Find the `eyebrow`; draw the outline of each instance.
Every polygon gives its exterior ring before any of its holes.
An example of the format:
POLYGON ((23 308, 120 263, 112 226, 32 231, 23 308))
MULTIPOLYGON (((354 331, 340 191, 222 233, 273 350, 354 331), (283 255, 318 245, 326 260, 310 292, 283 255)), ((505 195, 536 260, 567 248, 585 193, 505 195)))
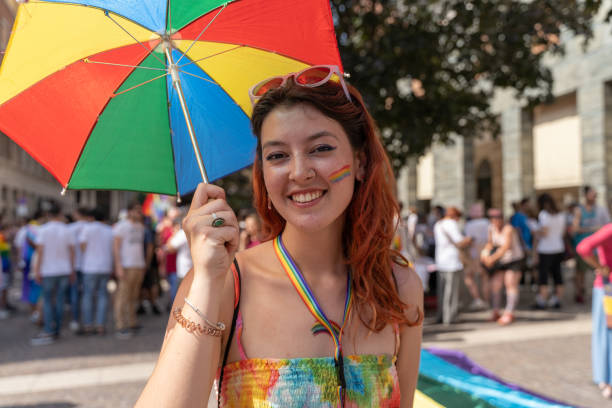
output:
MULTIPOLYGON (((306 142, 310 142, 317 139, 328 136, 332 137, 338 140, 338 137, 334 134, 328 131, 324 130, 307 137, 306 142)), ((269 141, 262 145, 262 150, 263 150, 268 147, 281 146, 286 145, 286 143, 282 141, 278 140, 271 140, 273 141, 269 141)))

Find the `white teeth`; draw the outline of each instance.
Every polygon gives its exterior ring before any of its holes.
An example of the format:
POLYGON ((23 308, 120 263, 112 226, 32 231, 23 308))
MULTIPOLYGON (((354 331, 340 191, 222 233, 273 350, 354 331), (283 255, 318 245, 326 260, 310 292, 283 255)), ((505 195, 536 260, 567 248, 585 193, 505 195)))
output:
POLYGON ((322 195, 322 191, 316 191, 318 192, 296 194, 292 195, 292 199, 297 202, 300 203, 305 203, 310 202, 318 198, 322 195))

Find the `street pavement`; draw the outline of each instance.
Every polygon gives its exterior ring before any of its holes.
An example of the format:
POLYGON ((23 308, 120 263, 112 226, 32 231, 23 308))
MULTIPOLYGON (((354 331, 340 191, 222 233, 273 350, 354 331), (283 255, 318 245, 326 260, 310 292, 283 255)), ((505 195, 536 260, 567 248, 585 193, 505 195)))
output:
MULTIPOLYGON (((64 329, 61 339, 51 346, 31 347, 28 339, 39 330, 29 320, 25 310, 20 310, 16 315, 0 322, 0 408, 70 408, 74 407, 109 408, 132 407, 153 369, 162 341, 168 313, 161 316, 145 315, 141 320, 142 328, 139 334, 130 340, 118 340, 111 334, 101 337, 80 337, 64 329)), ((433 317, 426 318, 423 346, 461 350, 477 363, 485 367, 505 380, 579 407, 612 407, 612 402, 605 401, 591 381, 590 354, 590 315, 588 306, 567 304, 559 311, 533 311, 528 308, 534 296, 529 289, 523 289, 521 307, 514 325, 503 327, 488 321, 489 311, 462 313, 458 324, 447 326, 432 323, 433 317)))

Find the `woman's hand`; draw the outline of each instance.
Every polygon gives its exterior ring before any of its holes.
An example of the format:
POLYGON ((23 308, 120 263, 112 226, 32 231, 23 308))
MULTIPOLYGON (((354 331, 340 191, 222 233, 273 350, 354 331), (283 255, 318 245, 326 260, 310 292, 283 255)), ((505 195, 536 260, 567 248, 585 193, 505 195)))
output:
POLYGON ((600 275, 604 278, 609 278, 610 268, 609 266, 602 266, 596 269, 596 273, 600 275))
POLYGON ((214 185, 201 183, 196 190, 188 213, 182 224, 188 240, 194 267, 194 281, 201 279, 214 279, 222 277, 228 271, 238 246, 239 228, 235 214, 225 200, 225 193, 223 189, 214 185), (224 220, 224 224, 216 228, 212 226, 214 218, 213 213, 224 220))

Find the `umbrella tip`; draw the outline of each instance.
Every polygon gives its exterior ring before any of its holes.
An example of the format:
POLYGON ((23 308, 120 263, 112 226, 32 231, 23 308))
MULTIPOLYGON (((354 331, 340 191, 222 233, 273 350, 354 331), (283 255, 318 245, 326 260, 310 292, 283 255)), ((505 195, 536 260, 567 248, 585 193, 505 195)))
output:
POLYGON ((182 203, 182 201, 180 195, 177 195, 176 200, 176 201, 178 204, 182 203))
POLYGON ((62 188, 61 193, 60 192, 61 196, 65 196, 66 192, 66 188, 62 188))

